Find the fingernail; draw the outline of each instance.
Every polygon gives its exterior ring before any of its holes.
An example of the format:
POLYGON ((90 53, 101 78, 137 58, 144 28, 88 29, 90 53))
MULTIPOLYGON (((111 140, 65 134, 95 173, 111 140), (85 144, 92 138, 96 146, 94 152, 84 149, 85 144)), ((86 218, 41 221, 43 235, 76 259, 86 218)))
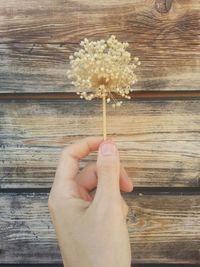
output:
POLYGON ((105 142, 101 144, 101 151, 102 155, 111 155, 115 153, 116 151, 116 147, 113 143, 109 142, 105 142))

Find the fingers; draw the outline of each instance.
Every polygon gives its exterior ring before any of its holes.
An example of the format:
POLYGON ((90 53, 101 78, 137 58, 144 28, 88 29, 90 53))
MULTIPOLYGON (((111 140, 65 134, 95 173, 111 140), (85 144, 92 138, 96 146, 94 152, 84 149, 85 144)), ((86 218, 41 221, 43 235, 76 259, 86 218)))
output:
POLYGON ((79 169, 79 160, 87 155, 91 152, 97 150, 100 143, 103 139, 102 137, 87 137, 71 145, 64 149, 61 155, 56 172, 55 178, 53 184, 50 194, 51 198, 59 198, 64 197, 65 199, 77 197, 80 198, 89 199, 87 191, 81 188, 79 188, 75 180, 75 177, 79 169))
MULTIPOLYGON (((96 163, 92 162, 92 163, 87 164, 76 177, 76 180, 79 185, 83 187, 89 192, 93 190, 97 185, 97 181, 98 177, 97 176, 97 170, 96 163)), ((133 190, 133 186, 132 182, 128 176, 128 175, 121 163, 120 170, 120 190, 124 192, 130 192, 133 190)))
POLYGON ((120 187, 121 191, 128 192, 134 191, 133 190, 133 184, 131 180, 126 171, 122 165, 121 163, 120 170, 120 187))
POLYGON ((79 194, 82 199, 88 201, 92 201, 93 199, 92 195, 91 197, 90 195, 86 189, 82 186, 79 186, 79 194))
POLYGON ((85 166, 76 177, 76 180, 79 185, 83 187, 89 192, 94 189, 97 185, 97 178, 96 167, 96 163, 92 162, 94 163, 90 163, 85 166))
POLYGON ((94 200, 99 201, 107 199, 111 200, 113 198, 121 196, 120 191, 119 181, 120 173, 120 162, 119 153, 117 148, 114 142, 110 140, 105 140, 107 141, 102 142, 99 147, 97 159, 97 169, 98 181, 97 188, 94 200))
POLYGON ((61 155, 58 165, 55 179, 58 180, 63 181, 65 182, 70 180, 74 180, 75 177, 79 169, 79 160, 83 158, 89 154, 89 153, 98 149, 99 145, 103 139, 101 138, 103 137, 87 137, 72 144, 64 149, 61 155))

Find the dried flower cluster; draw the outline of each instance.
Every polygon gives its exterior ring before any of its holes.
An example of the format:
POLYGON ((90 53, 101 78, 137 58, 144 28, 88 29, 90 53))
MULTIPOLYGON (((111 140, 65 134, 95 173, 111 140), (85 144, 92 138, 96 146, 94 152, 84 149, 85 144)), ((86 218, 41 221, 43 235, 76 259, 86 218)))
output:
POLYGON ((129 45, 127 42, 123 43, 119 42, 113 34, 107 41, 103 40, 89 42, 86 37, 80 44, 82 48, 69 57, 70 61, 71 69, 67 71, 68 78, 73 80, 72 84, 77 87, 80 92, 76 93, 81 96, 79 97, 87 100, 91 100, 96 97, 102 98, 104 93, 108 104, 113 99, 112 107, 121 106, 122 101, 117 101, 112 93, 115 93, 127 99, 130 99, 129 93, 134 90, 131 87, 137 80, 134 70, 140 63, 139 59, 136 56, 131 63, 131 54, 125 50, 129 45))

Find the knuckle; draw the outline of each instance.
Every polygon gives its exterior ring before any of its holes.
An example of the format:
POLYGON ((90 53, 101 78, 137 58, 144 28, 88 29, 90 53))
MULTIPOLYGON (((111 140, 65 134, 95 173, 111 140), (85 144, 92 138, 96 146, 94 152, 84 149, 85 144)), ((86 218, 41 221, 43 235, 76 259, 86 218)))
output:
POLYGON ((115 171, 117 169, 116 166, 115 162, 112 158, 112 160, 110 160, 98 162, 97 167, 99 170, 99 171, 103 172, 108 173, 115 171))

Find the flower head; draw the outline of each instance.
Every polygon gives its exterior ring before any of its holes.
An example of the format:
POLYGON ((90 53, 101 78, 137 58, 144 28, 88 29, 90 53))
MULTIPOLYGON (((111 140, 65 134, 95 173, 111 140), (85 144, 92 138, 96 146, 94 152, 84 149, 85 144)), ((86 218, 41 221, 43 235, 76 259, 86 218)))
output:
POLYGON ((131 54, 126 49, 129 45, 127 42, 123 43, 119 42, 113 34, 107 41, 103 40, 89 42, 86 37, 80 44, 82 48, 69 57, 71 68, 67 72, 68 78, 73 80, 72 84, 80 90, 76 93, 81 96, 79 97, 87 100, 91 100, 96 97, 102 98, 104 94, 108 103, 112 101, 114 102, 112 105, 113 107, 122 105, 122 101, 117 101, 114 97, 113 92, 127 99, 130 99, 129 93, 134 90, 130 88, 137 80, 135 72, 135 68, 140 64, 139 58, 134 57, 131 63, 131 54))

